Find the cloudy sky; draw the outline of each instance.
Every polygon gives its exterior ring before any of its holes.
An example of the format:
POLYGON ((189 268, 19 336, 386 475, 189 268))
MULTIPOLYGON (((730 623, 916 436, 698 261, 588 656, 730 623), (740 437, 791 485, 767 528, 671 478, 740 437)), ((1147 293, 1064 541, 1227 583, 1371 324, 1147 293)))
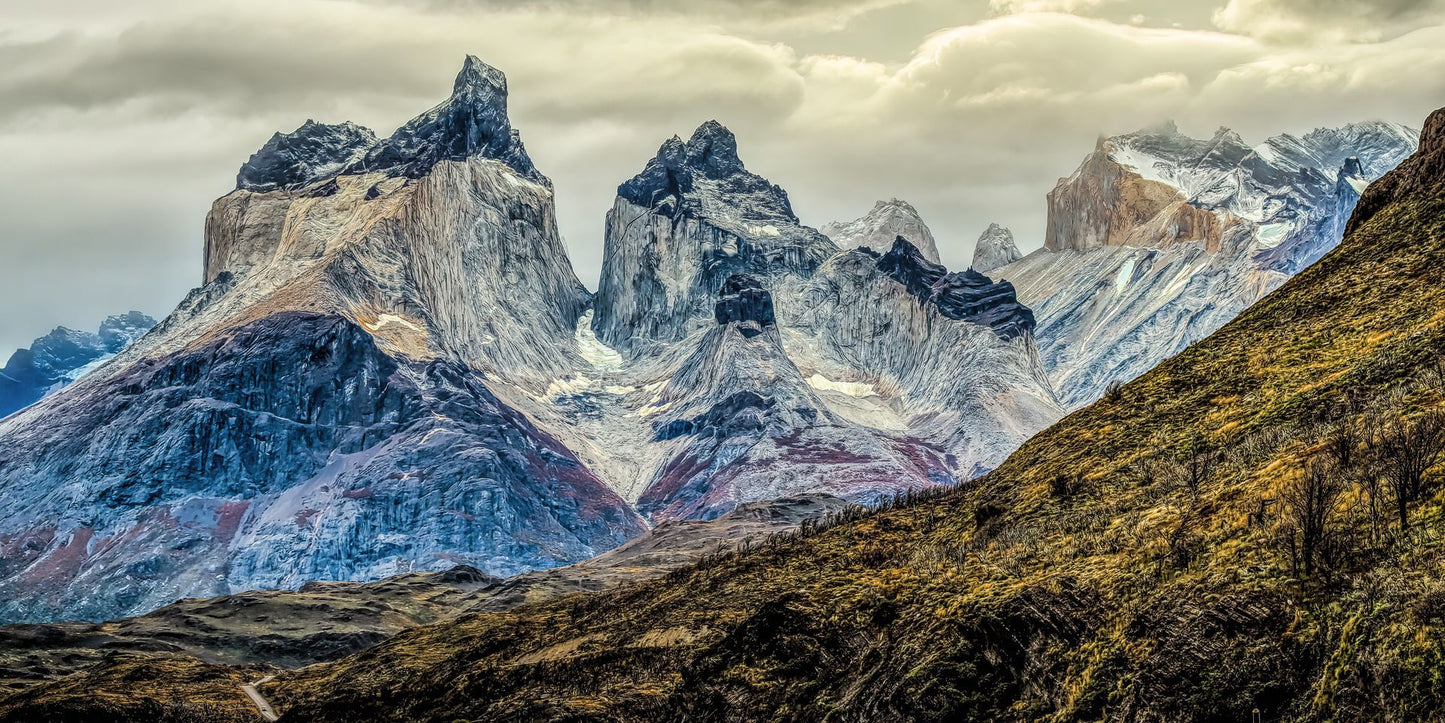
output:
POLYGON ((603 218, 618 184, 641 168, 663 139, 714 117, 737 131, 745 163, 791 192, 799 215, 810 225, 862 215, 881 197, 913 201, 934 228, 949 266, 967 266, 975 238, 992 220, 1011 226, 1025 251, 1041 245, 1047 191, 1091 149, 1098 135, 1125 132, 1171 118, 1195 136, 1228 124, 1252 140, 1357 120, 1385 119, 1417 127, 1428 111, 1445 104, 1445 0, 832 0, 127 0, 4 0, 0 19, 0 357, 57 324, 93 329, 105 315, 135 308, 161 317, 200 279, 203 217, 212 200, 232 189, 237 167, 276 130, 291 130, 307 119, 362 122, 383 134, 444 97, 465 53, 474 53, 509 73, 513 118, 538 166, 556 182, 560 220, 581 279, 594 286, 601 257, 603 218))

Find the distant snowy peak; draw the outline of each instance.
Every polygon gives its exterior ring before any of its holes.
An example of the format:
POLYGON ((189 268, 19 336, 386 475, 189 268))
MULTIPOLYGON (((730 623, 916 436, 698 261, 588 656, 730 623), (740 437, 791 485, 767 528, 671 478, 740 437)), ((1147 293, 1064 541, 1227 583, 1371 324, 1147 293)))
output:
POLYGON ((1107 246, 1163 248, 1178 243, 1202 243, 1207 251, 1262 249, 1282 271, 1313 259, 1319 245, 1305 236, 1322 219, 1334 213, 1337 173, 1349 157, 1359 158, 1360 178, 1373 179, 1414 151, 1413 135, 1407 128, 1375 121, 1312 131, 1304 136, 1280 135, 1252 148, 1234 131, 1221 127, 1209 140, 1186 137, 1171 123, 1103 140, 1072 176, 1062 180, 1050 195, 1050 222, 1045 245, 1048 250, 1085 250, 1107 246))
POLYGON ((323 124, 310 120, 291 133, 277 133, 251 157, 238 173, 237 188, 259 192, 305 188, 340 175, 379 172, 413 179, 427 175, 437 163, 481 156, 501 161, 527 179, 549 186, 550 182, 534 166, 508 116, 508 86, 504 73, 469 54, 455 80, 451 98, 403 125, 390 137, 382 141, 370 130, 353 123, 323 124))
POLYGON ((820 230, 842 248, 868 248, 881 253, 890 249, 894 239, 901 236, 914 244, 927 260, 937 263, 941 260, 934 235, 913 206, 905 201, 894 199, 890 201, 879 201, 869 214, 850 222, 832 222, 820 230))
POLYGON ((890 251, 879 258, 878 268, 906 287, 911 294, 922 302, 936 307, 940 314, 950 319, 961 320, 989 327, 1002 339, 1011 340, 1031 333, 1036 325, 1032 311, 1018 301, 1014 287, 1006 281, 996 283, 980 273, 970 270, 959 273, 949 273, 942 265, 931 263, 906 239, 898 237, 890 251))
POLYGON ((1011 231, 993 222, 977 241, 971 267, 975 271, 986 274, 1016 261, 1022 257, 1011 231))
POLYGON ((58 327, 45 336, 36 339, 29 348, 15 351, 0 372, 0 418, 38 400, 77 379, 115 355, 155 326, 157 321, 140 312, 132 311, 126 314, 108 317, 95 333, 58 327))
POLYGON ((1361 177, 1377 178, 1403 161, 1416 145, 1419 133, 1401 125, 1376 121, 1349 124, 1338 128, 1318 128, 1300 137, 1284 133, 1269 139, 1255 151, 1270 164, 1286 170, 1295 171, 1305 168, 1314 168, 1331 175, 1353 156, 1361 161, 1361 177))

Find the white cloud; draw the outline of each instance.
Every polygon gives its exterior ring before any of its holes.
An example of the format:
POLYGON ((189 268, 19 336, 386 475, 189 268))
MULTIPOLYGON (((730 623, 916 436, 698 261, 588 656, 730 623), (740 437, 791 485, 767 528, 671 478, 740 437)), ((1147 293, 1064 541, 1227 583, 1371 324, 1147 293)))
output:
POLYGON ((1361 42, 1379 41, 1428 24, 1439 23, 1445 16, 1445 3, 1440 0, 1230 0, 1213 14, 1216 25, 1227 31, 1291 42, 1326 44, 1350 41, 1361 42))

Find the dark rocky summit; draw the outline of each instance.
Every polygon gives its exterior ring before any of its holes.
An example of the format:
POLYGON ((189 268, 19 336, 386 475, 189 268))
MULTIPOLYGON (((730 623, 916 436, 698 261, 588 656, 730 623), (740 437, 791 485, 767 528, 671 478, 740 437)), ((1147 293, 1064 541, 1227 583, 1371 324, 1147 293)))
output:
POLYGON ((364 159, 350 167, 351 172, 383 172, 415 179, 426 176, 437 163, 444 161, 460 161, 477 155, 502 161, 528 179, 546 185, 551 183, 536 168, 527 153, 516 130, 512 128, 508 113, 508 86, 504 73, 469 54, 455 81, 452 96, 446 101, 398 129, 393 135, 370 150, 364 159))
POLYGON ((237 179, 237 188, 261 192, 303 187, 335 175, 357 161, 379 141, 371 130, 350 122, 332 125, 307 120, 301 127, 289 134, 277 133, 241 167, 237 179))
MULTIPOLYGON (((759 327, 774 326, 776 321, 771 295, 756 278, 743 274, 737 274, 728 278, 719 292, 719 300, 716 306, 715 313, 718 324, 723 325, 737 322, 754 323, 759 327)), ((744 335, 749 337, 760 333, 760 329, 750 331, 744 330, 744 335)))
POLYGON ((794 224, 798 222, 787 194, 782 188, 746 170, 739 156, 736 136, 717 121, 708 121, 698 128, 686 143, 676 136, 668 140, 640 174, 619 186, 618 195, 633 204, 663 215, 697 215, 703 212, 708 193, 699 194, 699 181, 716 182, 711 192, 731 196, 747 196, 749 203, 735 207, 746 217, 755 216, 762 220, 786 219, 794 224))
POLYGON ((949 273, 944 266, 930 262, 906 239, 899 237, 889 252, 878 259, 878 268, 906 287, 910 293, 924 303, 932 304, 947 318, 988 326, 1002 339, 1011 340, 1033 331, 1035 323, 1032 311, 1019 302, 1013 285, 1006 281, 995 282, 972 269, 963 272, 949 273))
MULTIPOLYGON (((426 176, 437 163, 481 156, 501 161, 532 181, 550 185, 550 181, 536 169, 508 117, 508 84, 503 72, 470 55, 455 80, 451 98, 401 127, 391 137, 380 141, 372 131, 353 123, 322 124, 309 120, 291 134, 277 133, 244 165, 238 175, 237 188, 263 192, 280 189, 299 189, 344 173, 382 172, 413 179, 426 176)), ((315 191, 311 195, 328 195, 335 192, 334 184, 315 191)))

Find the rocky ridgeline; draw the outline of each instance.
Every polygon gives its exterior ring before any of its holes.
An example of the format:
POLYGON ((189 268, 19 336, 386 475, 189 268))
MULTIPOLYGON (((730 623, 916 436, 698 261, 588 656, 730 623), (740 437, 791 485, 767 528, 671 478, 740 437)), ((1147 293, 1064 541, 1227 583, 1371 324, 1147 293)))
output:
POLYGON ((906 238, 898 237, 889 252, 879 258, 878 265, 881 270, 905 286, 909 292, 921 301, 935 306, 942 315, 954 320, 963 320, 993 329, 1002 339, 1010 340, 1032 333, 1035 325, 1032 311, 1018 302, 1013 286, 1007 282, 995 283, 982 274, 971 269, 960 273, 949 273, 945 267, 929 262, 906 238))

